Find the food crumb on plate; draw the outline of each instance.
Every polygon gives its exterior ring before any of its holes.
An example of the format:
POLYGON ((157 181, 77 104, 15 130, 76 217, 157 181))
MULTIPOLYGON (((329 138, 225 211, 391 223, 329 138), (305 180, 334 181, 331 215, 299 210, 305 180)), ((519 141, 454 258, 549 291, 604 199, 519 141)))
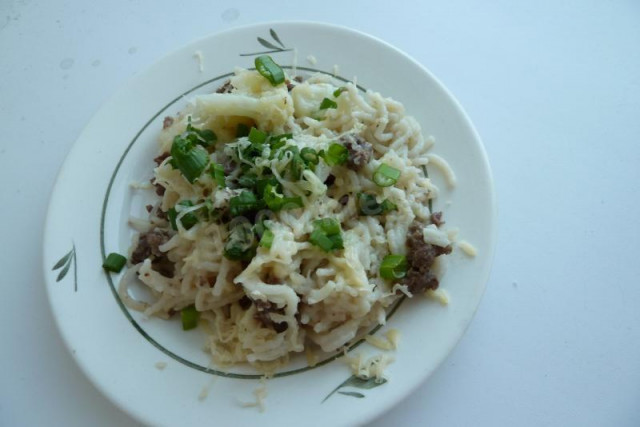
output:
POLYGON ((387 376, 385 374, 386 367, 394 361, 393 357, 383 353, 376 354, 370 357, 365 357, 362 353, 358 353, 357 355, 345 358, 352 372, 352 374, 361 379, 369 379, 374 378, 376 383, 382 383, 388 380, 387 376))
POLYGON ((400 331, 397 329, 393 328, 388 330, 385 334, 385 335, 391 344, 394 350, 398 348, 398 346, 400 338, 400 331))
POLYGON ((167 363, 165 362, 156 362, 154 366, 155 366, 155 368, 159 370, 163 370, 167 367, 167 363))
POLYGON ((432 299, 438 302, 442 305, 445 306, 449 305, 449 303, 450 299, 448 294, 445 289, 437 288, 439 289, 432 290, 430 289, 425 292, 425 296, 430 299, 432 299))
POLYGON ((240 402, 241 406, 245 408, 256 407, 261 412, 265 412, 265 400, 267 396, 267 390, 265 378, 263 377, 261 380, 261 386, 253 390, 253 394, 255 397, 255 402, 240 402))
POLYGON ((465 240, 462 240, 457 243, 458 247, 467 255, 471 257, 475 257, 477 254, 477 249, 470 243, 465 240))
POLYGON ((202 52, 199 50, 198 50, 194 52, 194 55, 193 55, 197 62, 199 71, 200 72, 202 73, 204 71, 203 62, 204 57, 203 56, 202 52))
POLYGON ((306 59, 312 65, 316 65, 317 63, 317 59, 312 55, 308 55, 306 59))

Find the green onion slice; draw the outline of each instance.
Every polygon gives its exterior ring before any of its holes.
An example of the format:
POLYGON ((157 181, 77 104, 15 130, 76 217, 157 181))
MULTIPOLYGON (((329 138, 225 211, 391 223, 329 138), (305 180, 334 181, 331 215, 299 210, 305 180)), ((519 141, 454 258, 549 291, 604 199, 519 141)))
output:
POLYGON ((253 228, 248 220, 244 219, 236 222, 235 224, 230 225, 230 230, 224 249, 224 256, 231 260, 237 260, 248 261, 252 259, 255 254, 256 250, 255 238, 253 228))
POLYGON ((273 86, 277 86, 285 81, 285 77, 284 73, 282 69, 279 65, 275 63, 271 57, 267 55, 263 55, 255 58, 255 66, 257 71, 270 82, 273 86))
POLYGON ((303 202, 301 197, 285 197, 277 192, 277 187, 270 183, 266 183, 264 191, 264 201, 269 209, 275 212, 282 210, 287 210, 299 208, 304 207, 303 202))
POLYGON ((344 248, 340 225, 338 221, 332 218, 323 218, 313 222, 314 229, 310 236, 309 241, 314 245, 319 247, 326 252, 344 248))
POLYGON ((206 150, 199 146, 195 145, 191 142, 186 140, 180 136, 176 136, 172 145, 170 153, 173 161, 173 165, 179 169, 182 174, 190 183, 194 183, 201 175, 209 161, 209 156, 206 150))
POLYGON ((326 152, 321 152, 321 155, 326 163, 330 166, 337 165, 345 163, 348 159, 348 152, 347 148, 337 143, 332 143, 329 147, 326 152))
POLYGON ((337 108, 337 103, 334 101, 328 98, 324 98, 321 103, 320 108, 320 110, 330 109, 334 109, 337 108))
POLYGON ((381 204, 382 209, 383 213, 386 213, 392 211, 397 210, 397 205, 387 199, 385 199, 381 204))
POLYGON ((181 312, 182 327, 185 331, 193 329, 197 327, 198 322, 200 314, 195 308, 196 307, 192 305, 182 309, 181 312))
POLYGON ((370 194, 364 193, 359 193, 357 198, 359 210, 360 215, 378 215, 392 211, 397 210, 397 206, 392 202, 386 199, 382 203, 378 203, 375 196, 370 194))
POLYGON ((254 127, 253 126, 250 130, 248 135, 248 139, 251 143, 256 144, 264 144, 268 137, 268 133, 261 131, 254 127))
MULTIPOLYGON (((198 221, 198 219, 194 212, 188 212, 181 217, 181 223, 184 228, 188 230, 195 225, 198 221)), ((179 212, 174 207, 167 210, 167 216, 170 222, 172 229, 177 230, 178 228, 176 222, 177 217, 179 212)), ((189 200, 185 200, 178 203, 177 205, 188 207, 192 207, 194 203, 189 200)))
POLYGON ((214 180, 220 188, 226 187, 226 183, 225 179, 224 168, 222 165, 216 163, 212 163, 209 169, 209 173, 214 180))
POLYGON ((387 187, 395 184, 400 176, 401 171, 390 166, 384 163, 382 163, 377 169, 374 173, 373 178, 374 183, 381 187, 387 187))
POLYGON ((261 239, 259 243, 260 246, 266 248, 271 248, 273 242, 274 236, 273 232, 269 229, 265 229, 261 239))
POLYGON ((257 175, 254 173, 248 173, 243 175, 238 178, 238 184, 242 187, 249 189, 250 189, 256 186, 257 180, 257 175))
POLYGON ((340 87, 333 92, 333 96, 337 98, 338 97, 340 96, 342 92, 346 91, 348 89, 345 87, 340 87))
POLYGON ((309 147, 305 147, 300 151, 300 155, 307 165, 317 165, 319 162, 319 158, 318 154, 314 149, 309 147))
POLYGON ((319 247, 326 252, 328 252, 334 249, 333 245, 334 245, 333 241, 326 235, 326 233, 321 230, 316 228, 311 234, 309 240, 312 244, 319 247))
POLYGON ((211 130, 207 129, 198 129, 191 125, 191 115, 188 118, 188 123, 185 131, 180 137, 186 140, 195 145, 200 145, 206 148, 211 146, 217 141, 217 137, 215 133, 211 130))
POLYGON ((232 197, 229 202, 230 210, 230 214, 234 217, 243 215, 249 212, 255 211, 262 207, 262 203, 257 198, 255 194, 250 191, 246 190, 243 191, 237 196, 232 197))
POLYGON ((102 266, 105 270, 116 273, 119 273, 125 265, 127 261, 126 257, 120 254, 116 253, 110 253, 107 257, 102 266))
POLYGON ((406 257, 403 255, 396 255, 392 254, 386 256, 383 260, 380 267, 380 274, 382 278, 389 279, 400 279, 406 276, 408 268, 408 263, 406 257))

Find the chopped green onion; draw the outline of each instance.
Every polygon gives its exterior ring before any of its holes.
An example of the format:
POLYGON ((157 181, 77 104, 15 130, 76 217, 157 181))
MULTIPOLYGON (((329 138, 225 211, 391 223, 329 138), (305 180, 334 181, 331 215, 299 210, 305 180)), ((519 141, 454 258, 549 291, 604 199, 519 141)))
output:
POLYGON ((395 255, 391 254, 386 256, 383 260, 380 267, 380 274, 382 278, 389 279, 400 279, 406 276, 408 267, 408 263, 406 257, 403 255, 395 255))
POLYGON ((340 233, 341 229, 340 228, 340 223, 336 220, 332 218, 324 218, 314 221, 314 226, 323 230, 327 235, 331 235, 340 233))
POLYGON ((261 131, 254 127, 253 126, 250 130, 248 135, 248 139, 251 143, 256 144, 264 144, 268 137, 268 133, 261 131))
POLYGON ((232 197, 229 202, 230 210, 230 214, 234 217, 243 215, 249 212, 254 211, 260 208, 261 204, 253 192, 245 190, 241 192, 238 196, 232 197))
POLYGON ((245 220, 232 225, 224 249, 224 256, 231 260, 237 260, 248 261, 252 259, 256 252, 255 238, 252 227, 248 221, 245 220))
POLYGON ((273 144, 278 143, 282 141, 286 141, 288 139, 292 139, 293 136, 292 133, 284 133, 286 134, 274 135, 276 136, 271 136, 268 143, 273 144))
POLYGON ((278 135, 269 137, 268 142, 271 147, 271 158, 274 158, 275 152, 286 145, 286 140, 292 138, 292 133, 286 133, 278 135))
POLYGON ((301 197, 284 197, 283 195, 279 194, 275 186, 270 183, 267 183, 264 190, 264 201, 269 209, 275 212, 282 210, 287 210, 299 208, 303 207, 303 202, 301 197))
POLYGON ((182 329, 186 331, 196 328, 197 326, 200 314, 196 309, 195 306, 191 305, 182 309, 181 311, 182 329))
POLYGON ((317 165, 319 162, 319 157, 315 150, 312 148, 306 147, 301 150, 300 155, 307 165, 317 165))
POLYGON ((236 138, 239 138, 248 136, 250 132, 250 127, 243 123, 239 123, 237 126, 236 131, 236 138))
POLYGON ((334 249, 333 247, 334 243, 321 229, 314 229, 310 236, 309 241, 314 245, 319 247, 326 252, 328 252, 334 249))
MULTIPOLYGON (((181 223, 184 228, 188 230, 195 225, 198 221, 198 219, 194 212, 188 212, 181 217, 181 223)), ((170 222, 172 229, 177 230, 177 226, 176 221, 178 213, 174 206, 167 211, 167 216, 170 222)), ((185 200, 176 204, 185 207, 192 207, 193 203, 189 200, 185 200)))
POLYGON ((340 225, 337 220, 330 218, 325 218, 313 221, 314 229, 310 236, 309 241, 314 245, 319 247, 326 252, 333 250, 344 248, 340 225))
POLYGON ((250 189, 256 186, 257 180, 257 175, 254 173, 248 173, 243 175, 238 178, 238 182, 240 186, 246 188, 250 189))
POLYGON ((330 109, 334 109, 337 108, 337 103, 334 101, 328 98, 324 98, 321 103, 320 108, 320 110, 330 109))
POLYGON ((338 97, 340 96, 342 92, 346 91, 348 89, 345 87, 340 87, 333 92, 333 96, 337 98, 338 97))
POLYGON ((191 115, 188 118, 188 124, 185 131, 181 136, 183 138, 195 144, 200 145, 206 148, 211 146, 217 141, 217 137, 215 133, 211 130, 207 129, 198 129, 191 125, 191 115))
POLYGON ((300 208, 304 207, 304 205, 301 197, 297 196, 295 197, 285 197, 282 199, 281 210, 288 210, 300 208))
POLYGON ((259 244, 261 247, 270 248, 271 248, 273 242, 274 236, 273 232, 269 229, 265 229, 259 244))
POLYGON ((278 180, 272 176, 257 179, 256 184, 256 191, 259 197, 265 198, 265 191, 268 183, 274 188, 278 188, 280 184, 278 180))
POLYGON ((175 136, 170 152, 175 166, 190 183, 194 183, 197 178, 201 175, 209 161, 209 156, 206 150, 201 147, 195 145, 191 142, 184 139, 179 136, 175 136))
POLYGON ((294 180, 300 180, 303 171, 306 165, 303 159, 299 153, 294 153, 292 158, 290 162, 290 167, 291 175, 294 180))
POLYGON ((226 187, 226 184, 224 172, 224 167, 221 165, 216 163, 212 163, 209 169, 209 173, 211 176, 216 182, 219 187, 222 188, 226 187))
POLYGON ((321 155, 326 163, 330 166, 337 165, 345 163, 348 159, 348 152, 347 148, 337 143, 332 143, 329 147, 326 152, 321 152, 321 155))
POLYGON ((359 213, 362 215, 378 215, 392 211, 397 209, 396 205, 390 201, 385 199, 382 203, 378 203, 375 196, 370 194, 364 193, 359 193, 357 198, 359 209, 359 213))
POLYGON ((381 206, 384 214, 385 213, 392 211, 397 210, 397 205, 387 199, 385 199, 381 204, 381 206))
POLYGON ((118 273, 122 270, 127 261, 126 257, 117 253, 110 253, 107 257, 102 266, 106 270, 111 272, 118 273))
POLYGON ((374 173, 373 178, 374 183, 381 187, 387 187, 395 184, 400 176, 401 171, 390 166, 382 162, 374 173))
POLYGON ((257 71, 270 82, 273 86, 277 86, 285 81, 285 77, 284 73, 282 69, 279 65, 275 63, 271 57, 267 55, 263 55, 255 58, 255 66, 257 71))

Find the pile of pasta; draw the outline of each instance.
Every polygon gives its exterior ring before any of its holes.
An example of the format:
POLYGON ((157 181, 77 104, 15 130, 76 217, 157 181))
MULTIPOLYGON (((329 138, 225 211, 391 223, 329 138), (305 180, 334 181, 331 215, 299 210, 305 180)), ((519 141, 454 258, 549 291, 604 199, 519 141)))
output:
MULTIPOLYGON (((273 85, 256 71, 237 69, 223 92, 194 96, 179 116, 171 118, 159 136, 160 153, 167 153, 154 170, 154 182, 163 192, 147 223, 138 226, 142 233, 153 229, 167 236, 157 249, 173 264, 173 274, 164 274, 154 267, 153 255, 131 267, 120 287, 120 294, 127 305, 148 315, 168 318, 189 306, 196 308, 199 326, 206 331, 206 347, 216 364, 229 365, 248 362, 263 370, 286 363, 292 354, 304 352, 329 353, 338 351, 372 327, 385 323, 386 311, 403 295, 412 295, 400 279, 392 280, 380 276, 381 261, 389 254, 405 255, 408 228, 415 221, 430 223, 429 201, 438 196, 438 189, 425 174, 424 167, 431 162, 449 173, 442 159, 428 152, 434 140, 423 136, 417 120, 406 114, 403 104, 372 91, 361 91, 352 83, 342 83, 325 74, 314 74, 302 81, 273 85), (288 134, 287 146, 324 152, 346 135, 356 135, 371 144, 372 156, 359 170, 320 161, 311 168, 305 168, 296 181, 282 172, 291 156, 274 156, 267 150, 242 166, 242 157, 224 171, 226 182, 236 182, 248 171, 269 171, 278 182, 283 195, 302 201, 302 206, 270 213, 263 223, 270 233, 270 245, 256 245, 251 259, 237 260, 225 256, 225 247, 230 237, 230 224, 212 215, 186 228, 183 217, 206 210, 222 211, 242 191, 232 185, 220 185, 214 173, 204 173, 191 183, 172 162, 171 150, 174 139, 190 127, 214 132, 217 141, 208 153, 211 164, 222 164, 251 144, 247 136, 238 137, 238 126, 252 127, 270 135, 288 134), (340 224, 341 249, 327 251, 309 241, 316 220, 330 218, 340 224), (361 215, 357 195, 365 193, 390 202, 394 208, 381 215, 361 215), (392 186, 380 186, 372 178, 382 163, 402 172, 392 186), (153 296, 145 301, 135 300, 129 291, 132 281, 141 282, 153 296), (175 231, 163 213, 176 210, 175 231), (333 100, 330 108, 319 108, 325 99, 333 100)), ((433 225, 424 234, 442 246, 449 243, 446 233, 433 225)), ((136 249, 137 237, 130 251, 136 249)))

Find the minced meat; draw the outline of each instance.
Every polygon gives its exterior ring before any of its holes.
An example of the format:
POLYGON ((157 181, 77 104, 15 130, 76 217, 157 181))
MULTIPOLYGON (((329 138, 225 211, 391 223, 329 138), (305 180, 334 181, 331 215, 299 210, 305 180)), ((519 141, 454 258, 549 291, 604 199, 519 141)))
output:
POLYGON ((159 247, 165 243, 170 239, 170 235, 166 232, 158 229, 155 229, 148 232, 140 234, 138 240, 136 247, 131 255, 131 264, 137 264, 142 262, 146 259, 150 258, 152 263, 152 268, 159 273, 166 277, 173 277, 174 273, 174 264, 168 258, 166 253, 160 251, 159 247))
POLYGON ((288 328, 288 322, 275 322, 270 318, 270 313, 284 314, 284 308, 278 308, 277 305, 267 300, 265 301, 258 299, 253 301, 256 308, 254 318, 260 322, 263 327, 274 329, 278 333, 285 332, 288 328))
POLYGON ((234 87, 228 79, 225 83, 216 90, 216 93, 224 94, 225 93, 231 93, 234 88, 234 87))
POLYGON ((415 221, 409 226, 406 243, 408 248, 407 254, 408 270, 406 276, 401 283, 405 285, 412 294, 423 292, 428 289, 434 290, 438 288, 439 284, 437 277, 430 271, 437 256, 451 253, 451 246, 441 247, 426 243, 424 240, 423 229, 425 224, 415 221))
POLYGON ((368 163, 372 156, 373 151, 372 145, 357 134, 348 134, 341 137, 340 141, 348 151, 348 155, 347 166, 353 170, 359 170, 368 163))

